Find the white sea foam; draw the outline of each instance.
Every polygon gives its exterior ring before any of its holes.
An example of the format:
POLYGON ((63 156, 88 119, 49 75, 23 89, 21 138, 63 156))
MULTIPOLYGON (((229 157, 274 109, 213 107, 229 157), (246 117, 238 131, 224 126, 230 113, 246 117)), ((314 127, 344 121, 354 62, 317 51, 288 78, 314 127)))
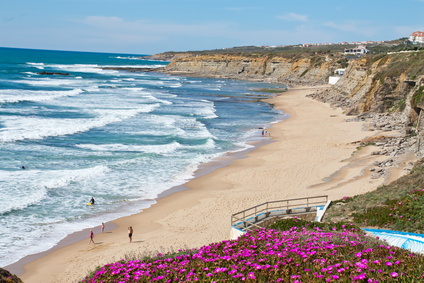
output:
MULTIPOLYGON (((56 78, 58 79, 46 78, 36 78, 35 80, 33 76, 32 78, 25 80, 16 81, 16 82, 29 85, 36 86, 66 86, 79 84, 79 81, 72 79, 56 78)), ((84 82, 84 85, 90 85, 86 83, 88 82, 84 82)))
POLYGON ((151 111, 159 105, 149 104, 136 109, 130 109, 93 110, 97 114, 96 118, 88 119, 58 119, 44 118, 22 117, 10 116, 12 117, 3 117, 4 128, 0 132, 0 142, 11 142, 19 140, 32 139, 42 139, 51 136, 60 136, 73 134, 81 132, 85 132, 91 129, 101 127, 111 123, 123 121, 124 120, 133 117, 139 113, 151 111))
POLYGON ((91 73, 101 74, 116 75, 120 72, 116 70, 106 69, 102 69, 100 65, 94 64, 73 64, 69 65, 61 64, 53 64, 51 65, 46 65, 46 67, 50 67, 50 68, 62 70, 70 72, 91 73))
POLYGON ((201 100, 199 101, 195 101, 187 102, 185 105, 194 115, 199 116, 203 118, 210 119, 217 118, 215 104, 214 106, 214 102, 205 100, 201 100))
POLYGON ((214 113, 216 113, 216 109, 213 107, 208 107, 206 108, 197 108, 195 112, 196 115, 203 116, 204 118, 211 119, 219 117, 214 113))
POLYGON ((116 67, 121 68, 129 68, 127 69, 135 68, 133 69, 142 68, 156 68, 163 67, 167 64, 158 64, 154 65, 146 64, 142 64, 138 65, 104 65, 100 67, 103 67, 112 68, 116 67))
POLYGON ((70 65, 62 64, 47 64, 43 66, 46 68, 50 68, 68 71, 69 72, 94 73, 98 74, 119 75, 121 71, 112 68, 126 68, 130 69, 145 68, 153 68, 151 69, 162 67, 165 65, 143 65, 145 64, 139 65, 109 65, 87 64, 68 64, 70 65))
POLYGON ((37 75, 37 73, 31 72, 23 72, 23 74, 31 75, 32 76, 37 75))
POLYGON ((27 62, 27 64, 34 67, 38 69, 44 69, 44 63, 37 63, 31 62, 27 62))
POLYGON ((0 171, 0 183, 7 184, 8 187, 0 187, 0 214, 1 214, 15 210, 23 209, 31 205, 38 203, 47 196, 47 189, 42 187, 34 188, 27 190, 20 188, 22 185, 20 180, 29 178, 33 179, 38 178, 39 172, 31 172, 28 174, 24 174, 28 172, 23 170, 19 170, 17 171, 0 171))
POLYGON ((173 84, 169 83, 168 82, 168 87, 174 88, 178 88, 182 86, 182 84, 180 83, 171 83, 173 84))
POLYGON ((144 60, 140 57, 132 56, 118 56, 114 57, 111 58, 114 58, 119 59, 134 60, 144 60))
POLYGON ((114 144, 103 144, 99 145, 91 144, 81 144, 75 145, 78 147, 95 151, 104 151, 111 152, 109 151, 130 152, 137 152, 152 153, 161 154, 173 152, 182 146, 179 143, 175 141, 169 144, 159 145, 136 145, 114 144))
POLYGON ((0 90, 0 103, 14 103, 24 101, 47 101, 56 99, 61 97, 74 96, 82 93, 84 91, 81 89, 74 89, 66 91, 36 91, 30 90, 10 89, 5 90, 0 90))
POLYGON ((109 167, 102 165, 89 168, 80 169, 72 170, 54 170, 48 171, 45 173, 51 175, 50 178, 43 178, 43 181, 40 182, 40 186, 44 187, 50 190, 59 188, 64 187, 70 184, 70 183, 101 176, 105 175, 109 171, 109 167))
POLYGON ((122 88, 122 90, 131 92, 137 94, 137 98, 140 98, 140 95, 142 95, 142 97, 146 98, 148 102, 154 103, 156 102, 167 105, 171 105, 173 104, 171 101, 167 100, 161 99, 153 95, 153 93, 148 91, 142 91, 146 89, 147 88, 138 87, 134 87, 136 88, 122 88))
POLYGON ((206 142, 206 143, 198 145, 184 145, 183 148, 191 150, 195 149, 202 150, 208 149, 212 149, 216 148, 216 144, 214 140, 212 138, 208 138, 206 142))

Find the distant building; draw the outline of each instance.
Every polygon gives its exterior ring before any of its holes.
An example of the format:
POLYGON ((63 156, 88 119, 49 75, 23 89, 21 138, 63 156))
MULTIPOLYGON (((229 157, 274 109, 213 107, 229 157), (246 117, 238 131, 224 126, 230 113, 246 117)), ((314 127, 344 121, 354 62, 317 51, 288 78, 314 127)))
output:
POLYGON ((417 32, 414 32, 410 35, 409 40, 413 43, 422 43, 420 44, 424 43, 424 32, 420 31, 415 31, 417 32))
POLYGON ((369 50, 367 50, 366 46, 362 45, 359 45, 355 48, 345 49, 344 52, 345 55, 350 55, 361 56, 369 52, 369 50))

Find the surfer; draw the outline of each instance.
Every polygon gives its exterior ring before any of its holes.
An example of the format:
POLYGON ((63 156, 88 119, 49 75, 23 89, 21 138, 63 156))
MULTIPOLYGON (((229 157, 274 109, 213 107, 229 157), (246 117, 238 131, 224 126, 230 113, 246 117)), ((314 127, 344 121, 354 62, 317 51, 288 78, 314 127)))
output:
POLYGON ((91 205, 94 205, 95 203, 95 201, 93 197, 92 197, 90 201, 91 205))
POLYGON ((21 169, 26 169, 24 165, 23 166, 22 164, 21 169))

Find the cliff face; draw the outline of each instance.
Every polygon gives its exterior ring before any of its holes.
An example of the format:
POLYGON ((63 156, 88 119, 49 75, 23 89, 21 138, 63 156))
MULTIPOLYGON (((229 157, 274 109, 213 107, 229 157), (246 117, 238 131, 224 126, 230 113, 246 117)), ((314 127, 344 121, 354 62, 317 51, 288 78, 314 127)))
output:
POLYGON ((309 58, 287 58, 275 56, 244 56, 215 54, 216 55, 204 55, 181 57, 176 57, 165 69, 166 72, 175 73, 192 74, 225 78, 251 80, 257 80, 298 85, 309 85, 326 84, 329 76, 337 64, 330 57, 320 56, 309 58))
POLYGON ((347 114, 366 116, 379 116, 385 118, 374 124, 380 124, 382 129, 389 131, 393 129, 401 130, 405 136, 416 141, 415 150, 419 157, 424 156, 424 52, 415 52, 413 53, 398 53, 360 59, 351 60, 344 74, 334 86, 312 96, 318 99, 346 109, 347 114))
MULTIPOLYGON (((389 129, 401 129, 407 135, 416 135, 418 156, 424 156, 424 52, 412 52, 369 56, 350 60, 344 74, 335 85, 319 93, 313 94, 315 98, 346 109, 347 114, 358 115, 375 114, 386 117, 384 122, 376 122, 389 129)), ((327 84, 329 76, 345 62, 342 57, 332 56, 328 54, 315 55, 308 54, 288 56, 240 55, 210 54, 212 55, 178 54, 166 68, 164 72, 192 75, 238 79, 267 81, 291 85, 320 85, 327 84)))
POLYGON ((405 54, 394 54, 382 56, 378 58, 372 58, 351 60, 344 74, 337 83, 325 93, 318 95, 320 99, 331 102, 336 96, 340 100, 344 100, 345 104, 340 106, 346 107, 350 107, 350 113, 355 114, 359 114, 367 112, 384 113, 388 111, 395 112, 403 111, 407 104, 411 104, 409 95, 422 83, 422 77, 424 74, 424 53, 405 54))
MULTIPOLYGON (((315 96, 319 99, 347 109, 347 113, 356 115, 369 112, 375 113, 396 112, 405 112, 404 122, 410 121, 414 122, 421 110, 421 105, 411 106, 412 95, 422 84, 424 73, 424 52, 415 52, 411 53, 400 53, 359 58, 350 60, 344 74, 333 87, 315 96)), ((333 75, 334 70, 341 67, 341 58, 326 54, 322 55, 312 55, 306 53, 302 55, 293 55, 292 57, 256 55, 234 55, 222 54, 200 55, 188 54, 175 56, 171 63, 165 67, 165 72, 193 75, 237 79, 266 81, 292 85, 320 85, 327 84, 329 76, 333 75)))

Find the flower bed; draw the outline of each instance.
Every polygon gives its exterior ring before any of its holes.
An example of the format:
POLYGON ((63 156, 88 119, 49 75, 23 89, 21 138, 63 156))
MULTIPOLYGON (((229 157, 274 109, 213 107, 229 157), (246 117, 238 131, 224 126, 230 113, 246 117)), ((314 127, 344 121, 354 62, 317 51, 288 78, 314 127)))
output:
POLYGON ((387 246, 384 242, 347 230, 326 232, 317 227, 312 230, 294 227, 286 231, 281 231, 270 229, 264 229, 248 233, 235 240, 221 242, 202 247, 197 251, 172 257, 159 254, 157 258, 146 260, 122 261, 106 265, 81 282, 191 282, 195 281, 204 282, 310 282, 423 282, 424 257, 399 248, 387 246))

